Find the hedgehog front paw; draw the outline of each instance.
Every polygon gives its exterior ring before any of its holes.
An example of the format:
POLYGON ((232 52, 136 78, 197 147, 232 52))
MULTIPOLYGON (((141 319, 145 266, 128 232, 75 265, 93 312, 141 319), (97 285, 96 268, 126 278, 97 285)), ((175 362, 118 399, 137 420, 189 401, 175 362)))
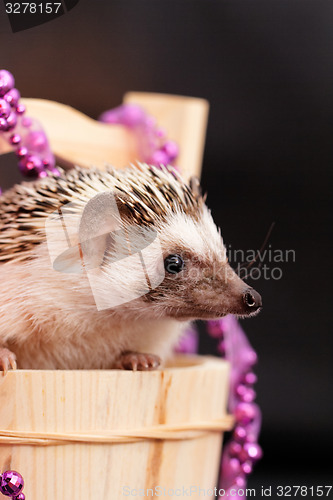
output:
POLYGON ((120 355, 115 364, 115 368, 118 369, 137 371, 145 371, 154 370, 158 368, 161 364, 161 360, 159 356, 153 354, 141 353, 126 351, 120 355))
POLYGON ((7 375, 6 374, 9 368, 15 370, 17 367, 15 354, 6 348, 0 348, 0 371, 3 371, 3 375, 7 375))

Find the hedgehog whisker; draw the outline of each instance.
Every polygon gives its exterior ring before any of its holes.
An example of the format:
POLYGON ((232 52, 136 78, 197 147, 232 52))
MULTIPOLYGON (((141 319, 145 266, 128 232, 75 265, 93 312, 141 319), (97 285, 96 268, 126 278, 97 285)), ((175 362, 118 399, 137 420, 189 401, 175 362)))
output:
MULTIPOLYGON (((262 266, 262 262, 260 262, 256 268, 252 269, 252 271, 251 273, 247 272, 244 277, 243 275, 242 278, 244 281, 248 279, 250 277, 255 279, 255 278, 259 277, 259 272, 262 266)), ((245 269, 244 267, 243 269, 245 269)))
MULTIPOLYGON (((273 222, 270 227, 267 233, 263 243, 261 247, 256 254, 253 260, 248 263, 244 266, 245 262, 243 262, 238 266, 239 270, 244 269, 249 269, 258 259, 261 254, 265 248, 267 244, 273 229, 275 225, 275 222, 273 222)), ((262 264, 262 263, 261 261, 258 265, 259 270, 262 264)), ((247 279, 248 275, 247 273, 244 279, 247 279)))

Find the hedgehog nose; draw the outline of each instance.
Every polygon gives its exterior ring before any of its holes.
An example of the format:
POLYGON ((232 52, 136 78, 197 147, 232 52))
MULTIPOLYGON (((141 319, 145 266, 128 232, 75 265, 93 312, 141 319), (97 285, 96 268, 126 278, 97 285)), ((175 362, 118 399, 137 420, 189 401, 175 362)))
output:
POLYGON ((262 299, 259 293, 254 290, 255 289, 249 288, 244 292, 243 296, 243 300, 244 304, 248 307, 249 312, 258 310, 262 305, 262 299))

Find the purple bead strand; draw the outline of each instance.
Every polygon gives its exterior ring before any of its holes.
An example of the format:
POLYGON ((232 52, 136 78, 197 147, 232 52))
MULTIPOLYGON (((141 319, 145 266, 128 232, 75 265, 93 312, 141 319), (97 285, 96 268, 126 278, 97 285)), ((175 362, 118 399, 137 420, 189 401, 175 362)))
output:
POLYGON ((149 164, 157 166, 164 165, 173 165, 179 154, 179 150, 177 144, 173 141, 167 140, 164 130, 158 127, 154 118, 146 114, 144 110, 139 106, 134 104, 125 104, 107 111, 102 114, 99 119, 102 122, 110 124, 119 124, 125 126, 134 132, 136 136, 139 156, 141 160, 149 164))
MULTIPOLYGON (((224 318, 214 321, 209 321, 207 325, 208 333, 219 340, 218 351, 231 363, 231 374, 229 404, 229 411, 235 416, 235 427, 233 431, 231 440, 227 443, 223 451, 221 467, 221 481, 219 487, 226 492, 228 497, 231 489, 237 490, 246 488, 247 478, 252 471, 254 465, 262 456, 262 451, 258 443, 261 424, 261 413, 259 408, 254 402, 256 394, 253 387, 257 379, 252 369, 257 360, 257 355, 249 343, 237 319, 233 315, 229 315, 224 318)), ((235 494, 233 498, 239 499, 245 497, 235 494)))
MULTIPOLYGON (((59 175, 59 171, 55 165, 55 158, 51 151, 47 137, 43 129, 37 120, 25 116, 25 107, 20 102, 20 92, 14 87, 15 82, 12 74, 5 70, 0 70, 0 133, 13 148, 19 162, 19 167, 22 174, 32 178, 41 178, 50 175, 59 175)), ((100 120, 105 123, 121 124, 134 132, 138 145, 139 157, 143 161, 156 166, 165 165, 173 165, 179 154, 178 145, 173 141, 167 140, 164 130, 157 127, 155 119, 145 113, 141 107, 133 104, 124 104, 114 109, 107 111, 101 115, 100 120)))
POLYGON ((47 137, 43 129, 37 120, 25 116, 25 107, 20 102, 20 92, 14 87, 15 83, 13 75, 9 72, 5 70, 0 70, 0 133, 13 148, 16 155, 19 161, 19 167, 23 175, 34 178, 39 178, 47 176, 48 174, 59 175, 59 171, 55 166, 55 158, 51 151, 47 137))

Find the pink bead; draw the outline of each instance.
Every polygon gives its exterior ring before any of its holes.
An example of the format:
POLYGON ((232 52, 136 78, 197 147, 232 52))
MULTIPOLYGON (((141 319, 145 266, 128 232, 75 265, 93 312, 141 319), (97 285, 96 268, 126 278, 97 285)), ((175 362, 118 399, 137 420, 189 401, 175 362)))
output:
POLYGON ((0 116, 0 131, 7 131, 8 127, 7 120, 5 118, 1 118, 0 116))
POLYGON ((29 177, 37 177, 43 170, 43 165, 42 160, 38 157, 33 155, 29 155, 28 157, 23 159, 19 164, 19 166, 23 174, 29 177))
POLYGON ((240 475, 236 477, 234 481, 236 487, 240 489, 240 488, 244 489, 246 485, 246 481, 244 477, 240 475))
POLYGON ((24 140, 24 143, 28 150, 34 153, 41 153, 47 146, 48 148, 48 142, 44 132, 40 131, 30 131, 24 140))
POLYGON ((241 398, 242 400, 243 401, 247 403, 251 403, 255 400, 256 396, 256 392, 251 388, 247 388, 246 392, 243 394, 241 398))
POLYGON ((244 361, 250 366, 252 366, 256 364, 258 360, 258 358, 256 352, 252 350, 249 350, 246 354, 246 358, 244 361))
POLYGON ((255 443, 246 443, 243 448, 247 454, 249 458, 250 459, 254 461, 260 460, 262 457, 262 450, 259 444, 255 443))
POLYGON ((224 472, 228 475, 231 474, 234 476, 238 474, 239 474, 241 466, 239 460, 236 458, 231 458, 228 463, 228 467, 226 471, 224 472))
POLYGON ((163 149, 168 156, 169 157, 169 161, 172 161, 176 159, 179 153, 179 149, 177 144, 173 141, 168 141, 164 144, 163 149))
POLYGON ((165 152, 161 151, 162 150, 157 150, 152 155, 150 163, 156 166, 164 165, 168 165, 169 163, 169 159, 165 152))
POLYGON ((236 426, 233 433, 234 437, 237 441, 242 443, 243 442, 247 439, 246 438, 247 433, 245 428, 241 426, 236 426))
POLYGON ((33 123, 33 119, 30 117, 25 116, 21 119, 21 123, 23 127, 27 128, 31 127, 31 126, 33 123))
POLYGON ((247 461, 253 462, 259 460, 262 456, 262 451, 260 446, 256 443, 245 443, 238 456, 241 463, 243 463, 247 461))
POLYGON ((45 154, 44 152, 43 160, 43 164, 46 169, 50 170, 54 168, 55 168, 55 158, 53 154, 52 154, 49 149, 45 154))
POLYGON ((14 78, 12 74, 6 70, 0 70, 0 97, 4 96, 7 92, 13 88, 15 84, 15 82, 14 78))
POLYGON ((16 108, 16 110, 17 114, 21 114, 21 115, 25 113, 26 109, 24 105, 22 104, 18 104, 16 108))
POLYGON ((251 462, 245 462, 241 465, 242 471, 243 469, 244 474, 248 475, 251 474, 253 468, 251 462))
POLYGON ((9 470, 4 472, 1 479, 0 492, 5 495, 15 497, 19 494, 22 489, 24 485, 24 481, 22 475, 17 472, 13 470, 9 470))
POLYGON ((24 493, 20 493, 19 495, 15 497, 15 500, 25 500, 25 498, 26 498, 24 493))
POLYGON ((234 412, 237 422, 243 425, 246 425, 253 421, 256 415, 256 411, 254 406, 252 404, 243 402, 237 405, 234 412))
POLYGON ((121 122, 125 125, 129 127, 134 127, 139 125, 144 121, 145 115, 144 111, 143 110, 140 106, 135 105, 131 104, 133 105, 125 105, 123 109, 123 111, 121 115, 121 122))
POLYGON ((20 95, 19 91, 15 88, 13 88, 4 95, 4 99, 13 107, 16 107, 21 96, 20 95))
POLYGON ((246 450, 243 449, 245 448, 242 448, 238 456, 241 463, 244 463, 249 458, 246 450))
POLYGON ((8 119, 7 118, 9 117, 11 110, 10 104, 4 99, 0 99, 0 117, 8 119))
POLYGON ((230 456, 235 457, 237 458, 241 452, 242 451, 242 447, 239 443, 235 442, 231 442, 230 445, 229 449, 230 453, 230 456))
POLYGON ((17 118, 15 113, 13 112, 11 112, 7 119, 7 129, 9 130, 13 129, 16 125, 17 123, 17 118))
POLYGON ((165 137, 166 137, 166 133, 165 129, 160 128, 158 129, 157 129, 155 133, 157 138, 162 139, 165 137))
POLYGON ((28 151, 26 147, 20 147, 17 151, 16 153, 18 157, 22 158, 28 154, 28 151))
POLYGON ((240 384, 236 387, 235 391, 237 395, 237 396, 242 397, 246 391, 247 389, 247 387, 242 384, 240 384))
POLYGON ((13 145, 17 146, 21 141, 21 136, 18 134, 13 134, 10 138, 10 143, 13 145))
POLYGON ((252 372, 249 372, 245 374, 243 378, 244 383, 249 385, 253 385, 257 382, 257 378, 256 374, 252 372))

